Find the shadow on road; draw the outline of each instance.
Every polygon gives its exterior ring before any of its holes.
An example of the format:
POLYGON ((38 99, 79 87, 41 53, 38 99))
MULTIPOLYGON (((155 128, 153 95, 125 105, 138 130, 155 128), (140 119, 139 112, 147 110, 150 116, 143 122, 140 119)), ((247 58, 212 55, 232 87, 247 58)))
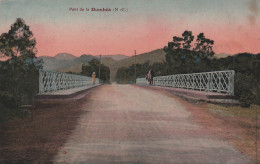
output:
POLYGON ((54 157, 64 144, 75 128, 77 124, 77 121, 83 111, 81 110, 84 103, 91 95, 91 93, 82 99, 76 102, 62 102, 62 104, 55 104, 47 106, 39 106, 34 110, 33 110, 28 118, 22 119, 17 118, 8 122, 1 126, 0 131, 0 163, 26 163, 31 162, 35 163, 40 162, 51 162, 54 157))

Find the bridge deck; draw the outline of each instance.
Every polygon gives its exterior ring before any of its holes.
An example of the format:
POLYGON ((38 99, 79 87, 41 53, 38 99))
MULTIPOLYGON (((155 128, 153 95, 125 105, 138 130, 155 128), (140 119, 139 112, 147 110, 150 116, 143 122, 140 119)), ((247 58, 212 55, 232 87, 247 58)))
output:
POLYGON ((217 133, 205 128, 193 120, 193 115, 188 111, 186 106, 179 100, 157 91, 149 90, 128 85, 104 85, 94 90, 90 95, 88 99, 82 107, 82 113, 78 119, 76 128, 75 128, 65 144, 55 156, 54 162, 83 163, 99 164, 102 163, 161 163, 230 163, 243 164, 252 162, 248 158, 239 152, 227 141, 220 138, 217 133))

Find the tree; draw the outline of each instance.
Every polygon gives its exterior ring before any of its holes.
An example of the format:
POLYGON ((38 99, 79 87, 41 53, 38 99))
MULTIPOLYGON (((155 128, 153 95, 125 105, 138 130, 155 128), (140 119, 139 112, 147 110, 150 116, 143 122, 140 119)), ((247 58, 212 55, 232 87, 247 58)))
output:
MULTIPOLYGON (((84 75, 91 77, 93 72, 95 72, 98 78, 99 76, 99 65, 100 61, 96 59, 92 59, 88 64, 83 64, 81 70, 81 74, 84 75)), ((100 66, 100 79, 104 81, 109 81, 110 77, 110 71, 109 67, 106 66, 102 64, 100 66)))
POLYGON ((173 41, 168 43, 168 48, 171 49, 182 49, 189 50, 191 48, 191 44, 194 38, 193 34, 192 36, 192 31, 187 31, 187 30, 183 32, 182 37, 175 36, 173 37, 173 41))
POLYGON ((184 31, 182 35, 183 39, 183 41, 184 41, 182 45, 183 45, 183 49, 189 50, 191 48, 191 44, 194 38, 193 34, 192 36, 192 31, 186 31, 188 30, 184 31))
MULTIPOLYGON (((0 101, 0 114, 5 116, 10 115, 14 116, 19 115, 19 111, 23 113, 23 110, 19 106, 26 104, 33 104, 33 97, 38 91, 38 71, 42 66, 42 60, 35 60, 37 51, 35 47, 36 41, 33 36, 33 34, 29 27, 25 23, 23 19, 17 18, 15 22, 11 26, 9 31, 0 35, 0 56, 8 60, 1 62, 0 67, 0 101)), ((1 117, 0 120, 1 123, 1 117)))
POLYGON ((204 33, 199 33, 201 34, 197 35, 197 39, 196 41, 194 50, 200 52, 201 52, 201 56, 205 57, 209 56, 213 56, 214 55, 213 48, 212 50, 214 43, 214 41, 207 38, 206 39, 204 33))
POLYGON ((174 49, 180 49, 181 47, 181 43, 183 40, 183 38, 175 36, 174 35, 173 40, 174 49))
POLYGON ((175 36, 173 38, 173 42, 169 42, 168 45, 168 47, 170 50, 175 49, 180 49, 182 44, 181 42, 183 41, 183 38, 175 36))
POLYGON ((11 60, 16 60, 18 56, 19 57, 24 61, 27 59, 34 59, 37 52, 37 49, 35 48, 36 42, 35 37, 34 39, 32 31, 30 31, 30 27, 26 25, 24 20, 18 17, 14 24, 11 25, 11 29, 6 33, 1 34, 0 39, 0 57, 5 57, 13 59, 11 60))

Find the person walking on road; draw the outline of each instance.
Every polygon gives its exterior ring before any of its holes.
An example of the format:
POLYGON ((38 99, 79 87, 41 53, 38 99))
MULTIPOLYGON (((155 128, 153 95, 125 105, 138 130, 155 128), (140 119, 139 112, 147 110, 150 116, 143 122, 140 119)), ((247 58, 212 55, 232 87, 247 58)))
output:
POLYGON ((92 81, 93 85, 95 85, 96 75, 94 71, 92 74, 92 81))

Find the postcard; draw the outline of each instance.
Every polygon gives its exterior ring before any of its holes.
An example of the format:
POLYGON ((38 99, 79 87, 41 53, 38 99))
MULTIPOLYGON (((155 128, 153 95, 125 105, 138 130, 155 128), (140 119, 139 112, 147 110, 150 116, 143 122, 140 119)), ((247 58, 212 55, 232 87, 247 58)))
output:
POLYGON ((162 1, 152 0, 9 0, 0 0, 0 163, 85 163, 89 164, 110 163, 140 163, 144 164, 173 163, 260 163, 259 145, 260 79, 260 0, 166 0, 162 1))

